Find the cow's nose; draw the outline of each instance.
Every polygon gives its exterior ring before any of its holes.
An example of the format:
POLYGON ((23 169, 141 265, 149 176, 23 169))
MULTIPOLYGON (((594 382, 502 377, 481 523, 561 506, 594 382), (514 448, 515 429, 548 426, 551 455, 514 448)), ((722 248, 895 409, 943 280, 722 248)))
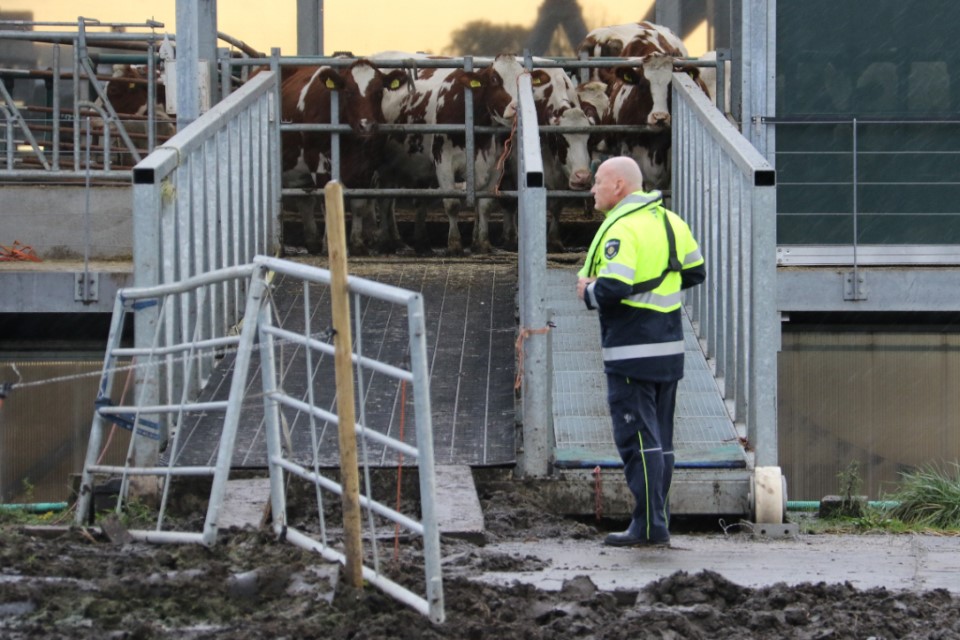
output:
POLYGON ((592 183, 592 174, 590 170, 586 168, 582 168, 574 171, 571 175, 569 181, 569 187, 573 190, 585 190, 590 188, 592 183))
POLYGON ((516 101, 511 101, 504 110, 503 117, 507 119, 512 119, 516 116, 517 110, 516 101))
POLYGON ((665 112, 651 112, 651 113, 648 119, 648 124, 655 126, 669 126, 671 118, 669 113, 665 112))

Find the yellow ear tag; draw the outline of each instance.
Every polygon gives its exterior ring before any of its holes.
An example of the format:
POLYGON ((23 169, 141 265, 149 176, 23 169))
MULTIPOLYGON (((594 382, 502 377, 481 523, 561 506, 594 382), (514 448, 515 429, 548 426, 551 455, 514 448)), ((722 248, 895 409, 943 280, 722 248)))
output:
POLYGON ((326 82, 326 87, 329 89, 333 89, 335 88, 335 84, 331 79, 327 79, 326 82))
POLYGON ((481 82, 475 79, 470 81, 470 87, 473 88, 477 88, 481 87, 481 82))
POLYGON ((630 83, 634 83, 635 81, 634 76, 631 74, 625 74, 624 77, 624 81, 630 83))
POLYGON ((532 80, 532 84, 535 86, 540 86, 538 85, 542 84, 542 79, 540 78, 533 78, 532 80))
POLYGON ((390 89, 397 89, 400 85, 400 84, 399 80, 395 79, 394 78, 390 84, 390 89))
POLYGON ((128 88, 129 89, 133 90, 136 86, 136 84, 134 83, 129 83, 128 88))

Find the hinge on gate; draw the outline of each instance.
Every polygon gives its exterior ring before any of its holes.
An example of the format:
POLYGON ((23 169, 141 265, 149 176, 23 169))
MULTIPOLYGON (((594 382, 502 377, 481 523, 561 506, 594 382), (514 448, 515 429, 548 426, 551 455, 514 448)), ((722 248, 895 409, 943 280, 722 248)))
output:
POLYGON ((861 271, 851 271, 844 274, 844 300, 851 301, 867 300, 867 287, 865 281, 865 272, 861 271))

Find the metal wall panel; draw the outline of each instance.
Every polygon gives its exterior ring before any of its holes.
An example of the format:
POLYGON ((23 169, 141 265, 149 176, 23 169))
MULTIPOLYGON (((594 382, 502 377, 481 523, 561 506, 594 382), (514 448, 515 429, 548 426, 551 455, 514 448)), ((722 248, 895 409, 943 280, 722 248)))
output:
POLYGON ((875 500, 892 491, 903 473, 926 463, 959 460, 960 452, 960 334, 920 332, 788 332, 783 333, 779 367, 779 457, 793 500, 817 500, 841 490, 839 475, 857 461, 863 482, 861 493, 875 500))

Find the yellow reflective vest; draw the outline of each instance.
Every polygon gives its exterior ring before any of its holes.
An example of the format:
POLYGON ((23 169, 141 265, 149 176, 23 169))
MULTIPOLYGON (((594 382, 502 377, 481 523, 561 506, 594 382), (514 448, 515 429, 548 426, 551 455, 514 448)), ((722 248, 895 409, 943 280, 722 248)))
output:
POLYGON ((661 193, 633 192, 619 202, 608 214, 592 242, 579 276, 598 278, 586 288, 585 301, 587 308, 599 310, 605 371, 644 380, 667 381, 680 379, 683 374, 682 290, 705 280, 704 258, 688 226, 680 217, 663 206, 661 193))

